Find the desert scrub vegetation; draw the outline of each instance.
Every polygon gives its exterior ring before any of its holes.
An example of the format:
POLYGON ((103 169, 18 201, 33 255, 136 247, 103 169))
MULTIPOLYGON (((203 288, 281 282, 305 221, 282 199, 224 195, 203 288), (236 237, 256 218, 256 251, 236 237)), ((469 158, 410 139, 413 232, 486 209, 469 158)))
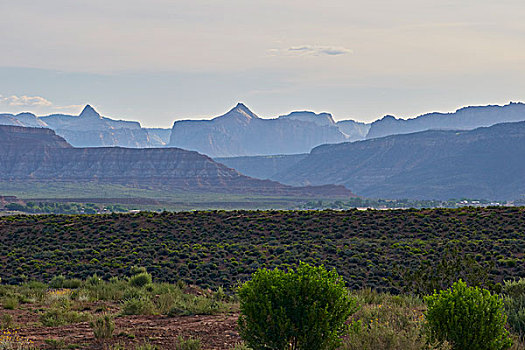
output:
MULTIPOLYGON (((33 327, 57 327, 82 324, 90 326, 93 339, 108 349, 116 334, 123 334, 119 338, 128 339, 127 343, 121 345, 123 349, 157 349, 158 347, 148 343, 144 337, 135 340, 135 336, 119 332, 115 320, 128 315, 153 315, 164 318, 185 315, 210 315, 229 311, 235 304, 232 297, 225 294, 222 289, 216 292, 201 289, 195 286, 188 286, 182 282, 174 284, 154 282, 151 275, 141 269, 139 273, 130 273, 128 278, 112 278, 107 281, 93 275, 85 280, 69 279, 63 276, 52 277, 49 284, 38 282, 26 282, 19 285, 0 285, 0 298, 7 300, 16 299, 18 304, 0 304, 0 326, 5 332, 0 344, 0 350, 34 349, 23 343, 25 338, 17 335, 13 328, 18 326, 20 330, 33 327), (137 283, 136 275, 142 278, 145 273, 147 283, 137 283), (13 311, 11 315, 2 310, 13 311), (63 286, 72 286, 71 290, 63 286), (27 318, 32 322, 26 323, 27 318), (20 316, 26 319, 19 320, 20 316), (137 344, 128 344, 133 341, 137 344)), ((65 348, 72 344, 64 344, 63 339, 41 339, 35 348, 65 348), (59 343, 65 346, 57 347, 59 343)), ((179 339, 177 349, 197 349, 201 346, 196 338, 184 337, 179 339)))
POLYGON ((90 322, 90 326, 93 330, 94 335, 96 339, 108 339, 112 337, 114 332, 115 326, 114 322, 111 316, 105 315, 100 317, 96 317, 95 319, 90 322))
POLYGON ((191 338, 193 337, 186 338, 179 336, 178 338, 175 346, 175 350, 199 350, 202 348, 201 343, 199 339, 191 338))
MULTIPOLYGON (((40 282, 17 285, 0 285, 0 290, 5 295, 11 295, 23 300, 15 310, 0 309, 4 331, 10 334, 0 349, 51 349, 51 340, 45 338, 34 344, 27 342, 27 336, 12 336, 17 333, 11 328, 20 326, 19 331, 31 326, 17 320, 16 311, 32 310, 36 317, 36 326, 67 324, 91 329, 91 341, 106 349, 206 349, 206 343, 185 333, 179 339, 176 334, 169 346, 164 347, 149 341, 157 339, 143 334, 136 336, 133 330, 119 328, 119 320, 127 317, 123 311, 126 301, 135 299, 150 300, 150 316, 146 316, 149 325, 157 320, 170 320, 169 316, 222 313, 218 317, 218 322, 222 322, 230 315, 237 315, 238 310, 250 313, 253 317, 251 325, 252 335, 267 331, 270 338, 275 332, 289 340, 272 345, 267 343, 265 349, 284 350, 291 342, 298 349, 319 349, 328 348, 344 350, 441 350, 464 349, 451 337, 441 342, 429 333, 432 318, 426 316, 432 311, 443 324, 450 319, 461 319, 462 312, 449 307, 444 315, 439 313, 439 308, 427 308, 428 298, 407 294, 396 295, 367 288, 357 291, 348 290, 333 271, 304 264, 294 269, 268 270, 255 274, 253 279, 240 286, 238 297, 230 296, 222 290, 212 292, 180 283, 173 284, 152 282, 141 287, 132 286, 130 281, 133 274, 128 273, 128 278, 101 280, 93 284, 84 279, 77 289, 54 289, 40 282), (309 341, 320 334, 311 330, 332 329, 332 334, 338 339, 309 347, 309 341), (270 294, 260 292, 270 286, 278 286, 270 294), (291 308, 287 312, 281 308, 291 308)), ((519 319, 520 310, 509 303, 523 293, 523 278, 504 283, 499 302, 497 310, 504 311, 508 318, 505 326, 509 331, 513 341, 511 350, 524 350, 519 325, 511 316, 514 311, 519 319)), ((254 343, 239 343, 240 338, 234 338, 237 343, 223 349, 259 349, 254 343)), ((59 348, 85 348, 54 337, 53 344, 63 344, 59 348)), ((467 293, 468 305, 484 305, 471 294, 467 293)), ((478 331, 491 330, 492 335, 503 334, 488 326, 478 331)), ((492 298, 495 294, 479 289, 482 295, 488 292, 492 298)), ((491 323, 475 321, 474 325, 491 323)), ((492 320, 501 320, 500 315, 492 320)), ((471 312, 469 317, 473 318, 475 313, 471 312)))
MULTIPOLYGON (((509 325, 504 310, 503 296, 491 293, 488 289, 469 286, 461 280, 454 283, 451 287, 421 298, 415 295, 395 295, 380 293, 369 288, 356 292, 351 292, 337 282, 341 280, 334 271, 329 273, 324 267, 313 267, 302 262, 297 269, 288 271, 262 269, 253 274, 251 280, 243 284, 238 291, 240 301, 239 332, 246 345, 254 350, 263 349, 283 350, 287 349, 398 350, 490 350, 525 349, 524 344, 520 340, 519 328, 512 336, 507 329, 509 325), (346 312, 339 312, 341 307, 346 312), (330 320, 327 314, 335 319, 330 320)), ((521 295, 523 280, 505 283, 506 292, 513 295, 521 295)))
MULTIPOLYGON (((0 277, 5 283, 18 284, 30 280, 49 282, 53 276, 64 275, 71 279, 85 280, 95 274, 106 281, 112 277, 127 278, 131 266, 140 264, 159 282, 171 282, 181 280, 186 283, 215 290, 221 286, 231 291, 239 281, 245 281, 260 268, 270 269, 294 266, 300 261, 337 270, 351 290, 358 290, 367 287, 396 294, 418 287, 418 281, 433 281, 422 286, 422 293, 431 293, 433 286, 440 287, 441 278, 452 266, 444 264, 452 251, 457 250, 463 266, 480 267, 488 271, 485 287, 501 285, 506 276, 525 277, 525 264, 519 252, 525 250, 525 208, 514 207, 466 208, 456 209, 416 209, 384 211, 377 210, 361 211, 223 211, 89 215, 67 215, 9 216, 0 218, 0 277), (442 271, 437 275, 425 276, 419 272, 442 271)), ((452 271, 445 282, 462 279, 470 283, 468 276, 452 271)))
POLYGON ((429 342, 426 335, 424 314, 425 306, 423 300, 412 297, 400 295, 393 296, 389 294, 374 293, 369 290, 365 290, 354 293, 358 301, 359 308, 357 312, 352 315, 353 327, 344 339, 342 350, 373 350, 377 349, 396 350, 451 350, 450 344, 445 343, 439 344, 429 342))
POLYGON ((506 281, 503 287, 504 303, 507 316, 507 323, 512 331, 516 334, 519 340, 523 342, 525 339, 525 278, 520 278, 516 280, 506 281))

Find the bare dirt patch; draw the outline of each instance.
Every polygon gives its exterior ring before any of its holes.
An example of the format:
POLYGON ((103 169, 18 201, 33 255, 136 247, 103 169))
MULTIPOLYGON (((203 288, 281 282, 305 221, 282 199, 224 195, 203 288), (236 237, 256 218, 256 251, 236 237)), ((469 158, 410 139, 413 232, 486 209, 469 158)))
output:
POLYGON ((37 347, 43 349, 51 349, 44 340, 51 339, 63 341, 65 346, 78 345, 78 349, 106 349, 116 344, 132 349, 137 345, 147 343, 154 345, 161 349, 174 349, 178 337, 200 339, 203 349, 224 350, 231 349, 235 344, 241 342, 236 328, 238 313, 216 315, 202 315, 171 317, 163 316, 124 316, 115 318, 115 329, 113 338, 102 342, 96 340, 88 322, 80 323, 57 327, 46 327, 29 324, 18 329, 18 334, 34 342, 37 347))

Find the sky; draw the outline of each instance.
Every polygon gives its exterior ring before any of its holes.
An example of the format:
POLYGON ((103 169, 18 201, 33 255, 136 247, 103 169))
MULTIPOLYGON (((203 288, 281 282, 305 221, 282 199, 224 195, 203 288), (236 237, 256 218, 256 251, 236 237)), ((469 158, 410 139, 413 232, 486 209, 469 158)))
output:
POLYGON ((79 113, 84 105, 90 103, 103 115, 118 119, 137 120, 148 127, 171 127, 174 120, 210 118, 224 113, 241 101, 260 116, 267 118, 279 116, 294 110, 308 110, 332 113, 336 120, 351 119, 369 122, 388 114, 407 118, 434 111, 448 112, 467 105, 503 104, 525 100, 525 2, 521 0, 371 0, 365 1, 343 0, 78 0, 16 1, 0 0, 0 13, 4 14, 0 26, 0 113, 30 111, 40 115, 54 113, 79 113))

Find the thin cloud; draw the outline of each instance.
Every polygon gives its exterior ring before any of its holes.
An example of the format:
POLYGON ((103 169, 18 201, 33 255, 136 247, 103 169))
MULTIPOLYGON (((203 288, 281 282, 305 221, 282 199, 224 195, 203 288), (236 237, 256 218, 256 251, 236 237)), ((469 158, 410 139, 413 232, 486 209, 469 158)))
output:
POLYGON ((4 105, 10 107, 49 107, 53 106, 53 103, 42 97, 38 96, 18 96, 14 95, 6 97, 0 95, 0 105, 4 105))
POLYGON ((68 105, 64 106, 56 105, 52 102, 43 97, 39 96, 25 96, 27 95, 19 96, 14 95, 8 96, 0 95, 0 107, 4 107, 11 110, 18 110, 33 109, 41 111, 43 110, 48 111, 76 111, 83 106, 80 105, 68 105))
POLYGON ((324 55, 328 55, 332 56, 350 54, 354 52, 352 50, 344 47, 326 46, 321 46, 306 45, 302 46, 297 46, 288 48, 287 51, 290 53, 295 53, 303 55, 312 55, 317 56, 324 55))

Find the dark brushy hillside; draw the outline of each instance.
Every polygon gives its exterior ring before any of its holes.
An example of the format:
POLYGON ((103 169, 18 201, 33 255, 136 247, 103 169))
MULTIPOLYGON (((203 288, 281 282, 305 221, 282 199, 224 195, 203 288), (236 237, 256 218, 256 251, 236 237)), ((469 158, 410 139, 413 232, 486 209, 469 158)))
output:
POLYGON ((352 289, 367 287, 386 289, 406 283, 400 277, 400 271, 406 272, 417 269, 427 263, 431 265, 443 259, 451 247, 459 250, 456 255, 470 257, 483 266, 490 266, 488 271, 491 281, 500 282, 506 278, 525 276, 524 254, 525 250, 525 208, 508 207, 379 211, 226 211, 171 213, 153 213, 69 216, 62 215, 18 216, 0 218, 0 275, 3 283, 21 282, 26 279, 50 280, 55 274, 84 278, 95 273, 104 278, 127 275, 132 264, 146 267, 157 281, 173 281, 181 280, 204 287, 223 286, 230 289, 258 268, 294 265, 301 261, 335 267, 352 289))

